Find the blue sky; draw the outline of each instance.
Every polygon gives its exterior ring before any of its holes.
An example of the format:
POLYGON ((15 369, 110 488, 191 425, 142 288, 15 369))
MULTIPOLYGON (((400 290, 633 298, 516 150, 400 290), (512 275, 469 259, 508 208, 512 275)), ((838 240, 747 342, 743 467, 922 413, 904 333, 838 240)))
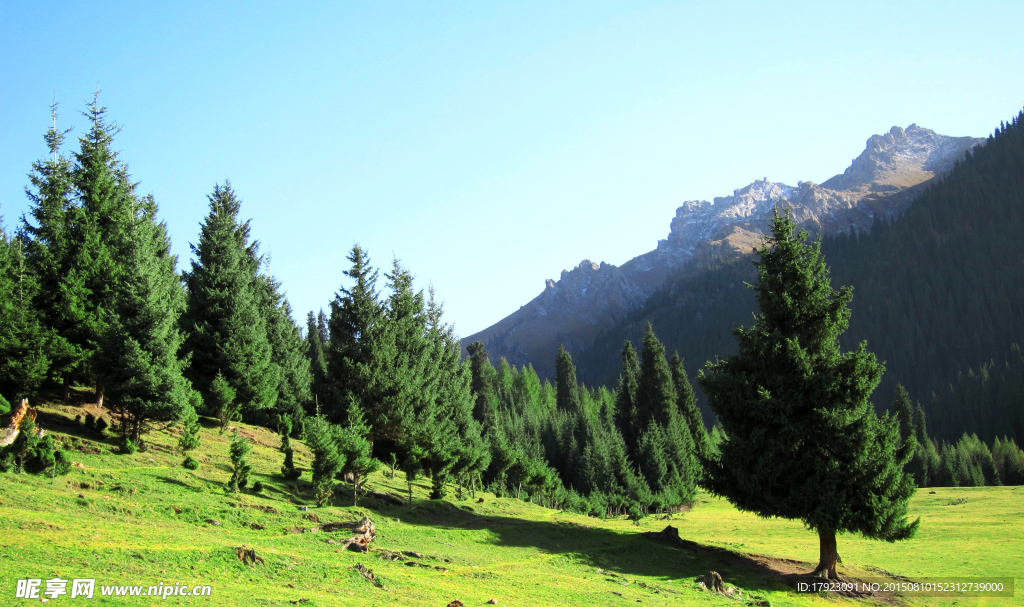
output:
POLYGON ((358 241, 383 268, 396 256, 416 275, 420 287, 433 283, 460 335, 469 335, 499 320, 540 293, 545 281, 585 259, 620 264, 655 247, 682 201, 723 195, 762 177, 794 185, 801 180, 822 181, 845 168, 872 134, 915 123, 948 135, 983 136, 1024 107, 1023 2, 696 3, 616 2, 481 2, 269 3, 138 3, 9 1, 0 4, 0 212, 9 231, 28 206, 23 190, 31 163, 46 153, 43 137, 54 97, 60 104, 60 126, 85 132, 81 111, 98 85, 110 116, 125 127, 114 142, 144 193, 153 193, 170 230, 180 268, 186 267, 213 185, 230 178, 301 323, 307 310, 325 307, 344 279, 345 253, 358 241))

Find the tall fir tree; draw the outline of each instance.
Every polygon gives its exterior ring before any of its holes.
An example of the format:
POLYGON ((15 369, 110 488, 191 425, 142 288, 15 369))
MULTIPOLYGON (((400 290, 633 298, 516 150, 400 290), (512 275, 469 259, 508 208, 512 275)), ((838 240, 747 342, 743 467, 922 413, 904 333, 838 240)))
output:
POLYGON ((556 357, 555 368, 556 405, 559 411, 575 412, 580 410, 580 398, 578 386, 576 379, 576 369, 572 362, 571 356, 565 349, 561 344, 556 357))
POLYGON ((494 380, 496 373, 488 358, 488 353, 485 346, 482 342, 474 342, 467 347, 472 380, 471 385, 471 390, 474 396, 473 418, 486 427, 493 427, 495 423, 495 418, 497 407, 497 399, 494 389, 494 380))
POLYGON ((640 373, 639 360, 631 342, 626 339, 621 352, 622 367, 616 394, 615 421, 622 436, 627 449, 627 453, 631 461, 637 461, 639 438, 637 430, 639 426, 638 413, 636 402, 640 373))
POLYGON ((910 396, 901 384, 897 383, 895 390, 894 397, 890 412, 899 422, 901 440, 906 441, 911 439, 916 440, 916 433, 914 425, 914 411, 911 402, 910 396))
POLYGON ((84 299, 72 340, 89 354, 90 379, 96 382, 96 404, 103 405, 105 390, 98 371, 95 359, 110 323, 117 320, 115 309, 125 273, 124 252, 135 222, 135 184, 131 182, 126 166, 110 147, 121 126, 106 121, 106 107, 99 106, 97 93, 85 114, 90 122, 90 130, 80 140, 80 150, 74 154, 72 177, 77 203, 70 226, 76 248, 72 271, 81 274, 84 299))
POLYGON ((31 210, 22 219, 25 260, 39 287, 32 298, 32 307, 37 311, 46 330, 45 355, 49 361, 48 377, 64 384, 64 401, 68 403, 71 382, 81 374, 86 365, 89 353, 73 340, 73 329, 81 314, 85 294, 82 274, 73 270, 76 246, 72 234, 72 220, 79 216, 75 207, 71 160, 59 152, 69 130, 57 130, 57 103, 51 107, 53 124, 44 137, 50 154, 46 159, 35 162, 29 175, 30 186, 26 188, 31 210))
POLYGON ((165 225, 156 221, 157 206, 150 196, 133 205, 132 222, 125 237, 124 248, 117 256, 122 267, 121 276, 112 295, 111 315, 100 341, 95 366, 97 379, 106 391, 108 408, 119 418, 122 435, 138 445, 150 422, 176 420, 189 404, 191 388, 182 375, 183 362, 177 357, 182 340, 178 324, 184 305, 184 295, 176 269, 176 257, 171 253, 165 225))
POLYGON ((181 320, 186 336, 182 351, 191 359, 186 375, 209 402, 211 381, 220 373, 235 391, 243 410, 268 409, 276 405, 280 376, 274 372, 272 347, 268 340, 265 316, 261 312, 262 293, 258 273, 260 262, 257 242, 249 242, 249 221, 239 222, 240 203, 228 181, 222 186, 217 184, 208 199, 210 210, 202 225, 198 242, 190 246, 194 256, 191 271, 184 274, 188 295, 186 311, 181 320))
POLYGON ((737 327, 733 332, 739 347, 738 355, 708 363, 697 378, 728 437, 719 444, 720 455, 707 460, 705 483, 713 494, 724 496, 738 508, 765 517, 797 518, 819 535, 819 563, 813 575, 837 579, 837 532, 854 532, 870 538, 892 541, 907 539, 914 534, 920 521, 906 522, 908 503, 915 490, 913 480, 902 469, 913 453, 908 443, 900 444, 898 422, 887 415, 879 420, 868 401, 884 370, 862 343, 855 352, 841 353, 837 340, 849 323, 851 289, 832 290, 819 243, 806 245, 807 232, 799 231, 789 213, 780 216, 776 208, 771 224, 771 233, 758 253, 756 295, 759 309, 752 328, 737 327))
MULTIPOLYGON (((707 455, 710 451, 710 440, 699 409, 696 402, 696 396, 684 367, 682 359, 676 351, 669 363, 674 386, 676 390, 677 402, 680 414, 686 422, 694 446, 698 454, 707 455)), ((694 463, 699 467, 699 461, 694 463)))
POLYGON ((374 353, 373 334, 378 328, 383 312, 376 286, 378 272, 371 266, 369 254, 356 243, 347 257, 352 266, 343 273, 354 282, 351 288, 341 287, 330 305, 329 342, 326 354, 329 394, 318 396, 320 407, 331 421, 338 423, 343 422, 350 402, 354 401, 363 406, 375 397, 373 393, 382 381, 372 359, 374 353))
POLYGON ((260 307, 267 332, 267 340, 271 349, 271 372, 277 379, 277 391, 275 409, 278 415, 290 418, 293 424, 300 423, 312 398, 311 391, 312 376, 310 370, 310 362, 305 355, 306 344, 293 318, 290 304, 281 290, 280 282, 269 275, 260 275, 257 280, 260 296, 260 307))
POLYGON ((687 422, 680 414, 677 404, 676 388, 665 355, 664 347, 654 333, 652 326, 648 323, 640 357, 640 370, 636 400, 636 420, 639 425, 633 428, 633 433, 639 437, 637 458, 642 462, 645 457, 650 457, 650 449, 663 449, 662 457, 668 467, 665 478, 645 477, 652 492, 662 495, 662 507, 676 507, 692 499, 695 493, 696 482, 700 475, 699 462, 687 422), (649 445, 646 452, 639 447, 644 443, 644 435, 655 434, 645 442, 649 445))
POLYGON ((38 289, 38 283, 27 267, 23 253, 23 239, 19 237, 9 238, 0 224, 0 415, 7 413, 12 402, 34 395, 46 377, 49 361, 46 355, 47 343, 44 331, 37 312, 32 303, 38 289))
POLYGON ((307 316, 305 339, 305 356, 309 362, 310 376, 310 391, 314 406, 319 404, 320 400, 328 397, 330 393, 330 386, 328 378, 326 350, 329 346, 329 334, 327 317, 322 308, 316 316, 311 310, 307 316))
POLYGON ((127 168, 110 147, 120 127, 107 121, 105 108, 98 104, 98 91, 85 114, 90 123, 89 131, 79 139, 79 149, 69 160, 58 154, 65 133, 51 128, 46 137, 52 156, 51 160, 36 163, 30 176, 31 187, 27 191, 33 205, 23 227, 29 236, 26 255, 40 283, 36 304, 52 334, 46 353, 52 362, 51 376, 64 382, 66 401, 72 382, 96 382, 96 403, 103 405, 104 388, 98 380, 95 358, 108 325, 116 319, 115 302, 124 270, 123 252, 133 222, 136 199, 127 168))

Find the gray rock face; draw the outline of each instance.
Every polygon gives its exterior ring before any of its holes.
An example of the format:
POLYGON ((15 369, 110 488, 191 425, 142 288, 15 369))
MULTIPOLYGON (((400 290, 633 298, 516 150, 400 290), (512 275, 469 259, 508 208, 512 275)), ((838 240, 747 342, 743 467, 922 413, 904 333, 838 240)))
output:
POLYGON ((789 207, 799 225, 814 234, 869 228, 876 215, 897 216, 928 181, 947 171, 971 148, 985 141, 977 138, 944 136, 913 124, 904 129, 894 126, 887 134, 870 136, 863 151, 844 172, 819 185, 808 181, 793 186, 762 179, 711 201, 701 200, 685 201, 676 211, 667 237, 655 249, 619 266, 585 260, 571 270, 562 272, 558 280, 547 279, 544 290, 532 301, 493 326, 461 340, 464 347, 475 341, 484 341, 494 362, 502 355, 515 365, 530 363, 543 375, 550 375, 559 343, 571 351, 585 350, 603 326, 642 305, 664 281, 668 275, 683 268, 696 257, 709 254, 733 256, 749 253, 766 232, 774 207, 789 207))

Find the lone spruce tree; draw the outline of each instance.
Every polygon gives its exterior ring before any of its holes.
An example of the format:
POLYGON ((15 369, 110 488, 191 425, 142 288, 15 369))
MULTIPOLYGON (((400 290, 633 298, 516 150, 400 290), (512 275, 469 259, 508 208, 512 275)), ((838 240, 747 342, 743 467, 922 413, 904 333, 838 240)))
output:
POLYGON ((913 479, 902 470, 913 452, 909 442, 901 444, 897 419, 887 416, 878 419, 867 399, 879 382, 884 369, 862 343, 855 352, 841 353, 836 339, 848 327, 852 289, 832 290, 819 243, 806 244, 807 232, 797 229, 790 215, 780 216, 776 209, 764 247, 758 250, 756 295, 759 307, 753 327, 734 329, 740 353, 708 363, 697 378, 728 437, 719 444, 720 454, 706 458, 706 488, 732 502, 738 508, 761 516, 797 519, 818 533, 820 545, 819 564, 811 575, 838 580, 836 534, 847 531, 890 542, 912 538, 920 522, 907 523, 907 505, 915 490, 913 479))
POLYGON ((202 224, 198 243, 191 246, 194 258, 190 272, 184 273, 188 293, 187 306, 181 321, 186 338, 182 348, 183 354, 192 355, 186 376, 201 393, 206 403, 212 402, 212 382, 220 374, 236 393, 242 411, 272 408, 277 402, 280 373, 273 365, 271 345, 268 340, 266 323, 260 308, 258 243, 249 241, 249 221, 239 222, 240 203, 229 183, 222 186, 216 184, 209 198, 209 213, 202 224))

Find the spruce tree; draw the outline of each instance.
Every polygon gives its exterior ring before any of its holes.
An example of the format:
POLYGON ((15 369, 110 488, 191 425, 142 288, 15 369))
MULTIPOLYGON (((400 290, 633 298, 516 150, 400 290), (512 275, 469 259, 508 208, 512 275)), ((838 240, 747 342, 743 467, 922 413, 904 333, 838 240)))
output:
POLYGON ((189 298, 182 324, 187 335, 182 351, 192 358, 186 374, 208 403, 213 379, 220 373, 235 391, 242 410, 270 409, 277 401, 280 375, 274 371, 272 347, 268 340, 265 317, 260 308, 262 297, 258 274, 260 263, 257 242, 249 242, 249 222, 239 222, 240 203, 228 181, 222 186, 216 185, 208 198, 210 210, 202 225, 198 242, 190 246, 194 256, 191 271, 184 275, 189 298))
POLYGON ((210 384, 206 401, 217 417, 220 423, 220 434, 224 433, 230 423, 236 419, 240 405, 235 390, 219 371, 210 384))
POLYGON ((914 412, 909 395, 902 385, 897 383, 895 390, 894 397, 890 412, 899 422, 901 440, 906 441, 912 439, 916 439, 916 432, 914 424, 914 412))
POLYGON ((122 435, 141 446, 142 436, 150 422, 176 420, 189 404, 191 389, 182 375, 183 363, 177 358, 182 339, 177 326, 184 305, 184 295, 175 269, 176 257, 170 254, 170 242, 164 225, 156 222, 157 204, 149 196, 133 204, 132 221, 119 254, 121 275, 113 292, 109 320, 104 329, 95 359, 96 380, 105 388, 107 407, 119 418, 122 435))
POLYGON ((29 195, 33 204, 30 214, 34 223, 25 219, 25 229, 30 238, 26 252, 29 262, 41 282, 36 305, 54 334, 46 353, 53 363, 52 374, 64 382, 66 400, 72 381, 96 381, 96 404, 103 405, 104 388, 97 375, 97 355, 109 324, 116 320, 115 305, 124 271, 124 251, 135 217, 136 198, 133 184, 125 166, 110 147, 120 127, 107 121, 105 108, 98 104, 98 91, 85 114, 90 123, 89 131, 79 139, 80 149, 68 160, 57 154, 65 134, 51 128, 46 138, 54 159, 34 164, 29 195))
POLYGON ((229 450, 230 457, 232 462, 233 472, 228 484, 231 491, 236 493, 242 488, 246 487, 253 467, 248 462, 248 455, 251 453, 252 447, 249 441, 235 431, 229 450))
POLYGON ((555 369, 556 405, 558 410, 562 411, 573 412, 580 410, 580 399, 576 377, 576 369, 572 362, 571 356, 561 344, 556 356, 555 369))
POLYGON ((46 377, 49 361, 46 355, 46 339, 44 331, 32 302, 38 290, 37 282, 26 266, 22 238, 9 238, 0 224, 0 400, 0 416, 10 411, 9 402, 18 402, 21 398, 33 396, 46 377))
POLYGON ((316 316, 311 310, 307 316, 307 323, 305 337, 305 355, 309 363, 311 378, 310 392, 315 405, 328 397, 330 392, 328 377, 326 352, 329 342, 329 335, 327 317, 321 309, 316 316))
POLYGON ((372 359, 374 352, 373 335, 379 328, 383 312, 376 286, 378 273, 370 264, 369 255, 357 243, 346 258, 353 264, 344 274, 355 282, 351 288, 341 287, 330 305, 329 342, 326 354, 329 394, 318 395, 320 406, 330 420, 338 424, 343 421, 350 402, 355 401, 364 407, 376 398, 377 382, 382 381, 379 369, 372 359))
POLYGON ((76 247, 72 234, 71 224, 78 216, 75 206, 71 161, 59 151, 69 130, 57 131, 57 104, 50 107, 54 123, 44 136, 49 153, 47 158, 33 164, 26 193, 30 200, 30 210, 22 219, 25 261, 38 286, 32 298, 31 305, 38 313, 47 329, 45 348, 37 350, 45 355, 49 362, 48 376, 64 384, 64 401, 68 403, 71 381, 79 375, 86 364, 88 353, 72 340, 74 328, 81 313, 85 294, 82 274, 72 269, 76 247))
POLYGON ((293 320, 291 307, 286 297, 280 291, 281 284, 272 276, 260 275, 257 281, 260 293, 260 307, 267 332, 267 338, 271 351, 271 372, 277 379, 277 390, 275 410, 281 415, 300 421, 312 398, 311 385, 310 361, 305 356, 306 344, 298 327, 293 320))
POLYGON ((666 478, 660 479, 654 477, 645 477, 652 492, 663 497, 663 507, 676 507, 694 498, 696 481, 700 476, 700 465, 690 430, 677 405, 676 387, 664 353, 664 347, 654 334, 652 326, 648 323, 640 357, 640 369, 636 400, 636 426, 632 430, 639 438, 637 456, 641 463, 645 456, 639 448, 644 435, 656 430, 657 437, 647 442, 665 450, 663 457, 669 467, 666 478))
POLYGON ((303 439, 313 454, 312 473, 312 479, 315 499, 318 506, 323 506, 329 502, 332 496, 336 475, 346 463, 343 455, 339 453, 336 426, 332 425, 324 416, 318 415, 304 419, 303 430, 303 439))
POLYGON ((639 382, 640 371, 639 360, 630 340, 626 340, 621 351, 622 367, 616 394, 615 421, 625 443, 628 456, 632 461, 636 461, 639 442, 639 431, 638 411, 636 405, 637 389, 639 382))
POLYGON ((358 506, 358 498, 361 482, 366 476, 380 468, 381 462, 371 457, 370 452, 371 446, 366 437, 370 430, 358 405, 351 403, 347 415, 347 426, 338 432, 338 451, 344 463, 338 472, 342 474, 351 474, 353 478, 353 507, 358 506))
POLYGON ((485 345, 481 342, 473 342, 467 348, 472 379, 471 388, 474 398, 473 416, 476 421, 486 427, 493 427, 497 406, 493 383, 495 371, 489 360, 485 345))
POLYGON ((837 579, 836 533, 846 531, 888 541, 908 539, 914 534, 920 521, 906 522, 908 503, 915 490, 913 480, 902 469, 913 453, 907 442, 900 446, 898 422, 888 416, 877 418, 868 399, 884 371, 862 343, 855 352, 841 353, 836 340, 849 324, 851 289, 832 290, 819 243, 807 245, 805 231, 797 232, 791 215, 780 216, 776 209, 765 244, 758 250, 756 295, 759 311, 751 328, 737 327, 733 333, 740 347, 737 355, 707 363, 697 379, 729 438, 719 443, 720 455, 707 461, 705 482, 712 493, 724 496, 739 509, 763 516, 798 519, 819 534, 820 555, 814 575, 837 579))
POLYGON ((696 403, 696 397, 684 367, 682 359, 676 351, 669 364, 677 397, 677 402, 680 413, 686 422, 697 453, 705 455, 710 452, 710 443, 707 431, 701 414, 696 403))
POLYGON ((201 438, 199 434, 201 427, 199 423, 199 419, 194 407, 189 403, 182 411, 179 420, 182 430, 181 436, 179 438, 179 448, 182 453, 186 453, 199 447, 201 443, 201 438))

